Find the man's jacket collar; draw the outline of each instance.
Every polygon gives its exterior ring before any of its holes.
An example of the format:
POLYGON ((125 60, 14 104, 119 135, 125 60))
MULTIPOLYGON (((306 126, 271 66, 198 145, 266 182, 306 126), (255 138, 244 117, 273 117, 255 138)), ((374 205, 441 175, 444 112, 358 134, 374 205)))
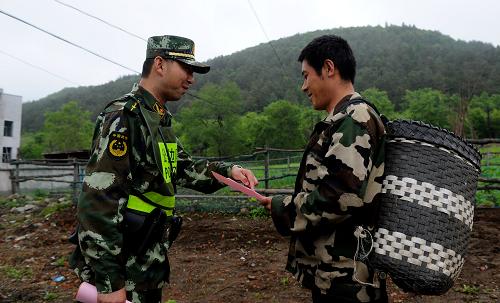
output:
POLYGON ((167 108, 163 105, 148 91, 141 86, 137 86, 132 92, 141 102, 148 110, 153 111, 159 114, 162 120, 166 117, 172 117, 172 115, 167 108))
POLYGON ((347 95, 339 101, 336 105, 334 109, 323 121, 327 123, 331 123, 336 121, 344 117, 346 115, 340 110, 345 106, 341 106, 345 103, 348 102, 353 99, 360 98, 362 98, 360 94, 356 92, 355 92, 351 95, 347 95))

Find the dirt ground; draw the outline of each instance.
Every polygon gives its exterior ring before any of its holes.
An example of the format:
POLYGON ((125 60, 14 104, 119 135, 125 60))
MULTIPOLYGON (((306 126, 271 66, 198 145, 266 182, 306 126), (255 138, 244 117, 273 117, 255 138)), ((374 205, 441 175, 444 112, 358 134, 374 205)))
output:
MULTIPOLYGON (((172 269, 170 285, 164 289, 164 302, 180 302, 310 302, 310 292, 299 287, 292 276, 284 271, 288 241, 276 233, 269 218, 252 218, 247 215, 229 215, 198 213, 186 213, 184 228, 169 254, 172 269)), ((72 302, 79 281, 68 267, 66 259, 74 247, 66 241, 74 226, 74 209, 69 202, 62 199, 55 203, 47 199, 35 203, 34 209, 22 211, 4 204, 0 204, 0 302, 72 302), (62 210, 56 212, 46 211, 49 207, 62 210)), ((466 263, 454 287, 445 295, 437 297, 411 296, 402 292, 390 282, 389 292, 392 302, 500 302, 500 296, 500 209, 483 209, 476 209, 474 228, 466 263)))

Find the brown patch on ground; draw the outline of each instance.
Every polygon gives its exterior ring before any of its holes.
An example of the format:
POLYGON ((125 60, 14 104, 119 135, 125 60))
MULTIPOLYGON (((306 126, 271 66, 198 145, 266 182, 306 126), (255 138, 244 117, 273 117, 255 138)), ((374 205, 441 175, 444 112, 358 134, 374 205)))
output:
MULTIPOLYGON (((275 232, 270 219, 255 219, 245 216, 193 213, 184 215, 185 225, 178 240, 174 245, 169 255, 172 269, 170 285, 164 289, 164 301, 170 299, 180 302, 310 302, 309 291, 300 288, 292 276, 284 271, 288 242, 275 232)), ((38 212, 33 212, 28 218, 26 214, 16 214, 3 206, 0 211, 0 302, 71 302, 79 283, 65 260, 74 247, 66 241, 74 226, 74 208, 69 208, 45 218, 38 212), (55 283, 54 278, 64 275, 64 281, 55 283)), ((433 297, 411 296, 402 292, 391 284, 389 290, 392 302, 498 302, 500 298, 500 233, 500 209, 476 209, 475 221, 467 261, 454 287, 443 296, 433 297)))

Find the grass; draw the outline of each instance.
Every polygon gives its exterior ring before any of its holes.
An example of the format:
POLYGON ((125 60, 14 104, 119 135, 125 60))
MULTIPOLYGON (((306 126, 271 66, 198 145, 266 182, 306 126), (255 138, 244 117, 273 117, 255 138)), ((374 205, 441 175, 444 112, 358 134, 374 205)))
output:
POLYGON ((468 295, 476 295, 480 292, 480 288, 476 286, 472 285, 463 284, 461 289, 460 287, 457 291, 468 295))
POLYGON ((10 266, 2 266, 4 267, 0 267, 1 272, 2 272, 9 278, 16 280, 20 280, 23 278, 30 278, 33 274, 32 269, 30 268, 18 268, 10 266))
POLYGON ((57 299, 59 297, 58 294, 50 292, 46 292, 43 298, 43 299, 47 301, 51 301, 57 299))
MULTIPOLYGON (((483 157, 481 163, 481 177, 487 178, 498 179, 500 178, 500 144, 495 144, 486 146, 480 149, 480 151, 483 157)), ((500 207, 500 190, 479 190, 476 194, 476 203, 478 206, 493 207, 500 207)), ((487 183, 481 182, 477 186, 482 187, 488 185, 487 183)), ((495 185, 490 183, 489 185, 495 185)))
POLYGON ((61 267, 65 266, 65 262, 67 258, 64 256, 62 256, 60 257, 53 262, 52 264, 56 266, 61 267))
POLYGON ((265 208, 260 206, 261 207, 251 207, 249 212, 249 216, 254 219, 261 218, 267 218, 269 217, 269 213, 268 212, 265 208))
POLYGON ((48 197, 49 193, 49 191, 45 189, 35 189, 31 194, 36 198, 40 199, 48 197))
POLYGON ((26 200, 19 198, 14 199, 10 199, 0 198, 0 207, 11 208, 15 207, 19 207, 24 205, 28 202, 26 200))
POLYGON ((280 284, 283 286, 288 286, 290 282, 288 277, 282 277, 280 280, 280 284))
POLYGON ((70 207, 72 206, 72 202, 70 201, 66 201, 64 202, 56 203, 52 203, 47 206, 41 211, 41 215, 46 217, 51 215, 55 213, 70 207))

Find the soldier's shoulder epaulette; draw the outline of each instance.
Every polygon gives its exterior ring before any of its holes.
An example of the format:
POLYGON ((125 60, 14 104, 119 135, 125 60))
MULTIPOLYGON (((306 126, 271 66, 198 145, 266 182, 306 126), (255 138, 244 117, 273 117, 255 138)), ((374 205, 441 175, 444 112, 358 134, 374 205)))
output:
POLYGON ((129 112, 135 113, 139 112, 137 108, 139 103, 132 93, 130 93, 114 100, 108 104, 105 108, 104 112, 107 113, 118 111, 122 111, 125 110, 129 112))

